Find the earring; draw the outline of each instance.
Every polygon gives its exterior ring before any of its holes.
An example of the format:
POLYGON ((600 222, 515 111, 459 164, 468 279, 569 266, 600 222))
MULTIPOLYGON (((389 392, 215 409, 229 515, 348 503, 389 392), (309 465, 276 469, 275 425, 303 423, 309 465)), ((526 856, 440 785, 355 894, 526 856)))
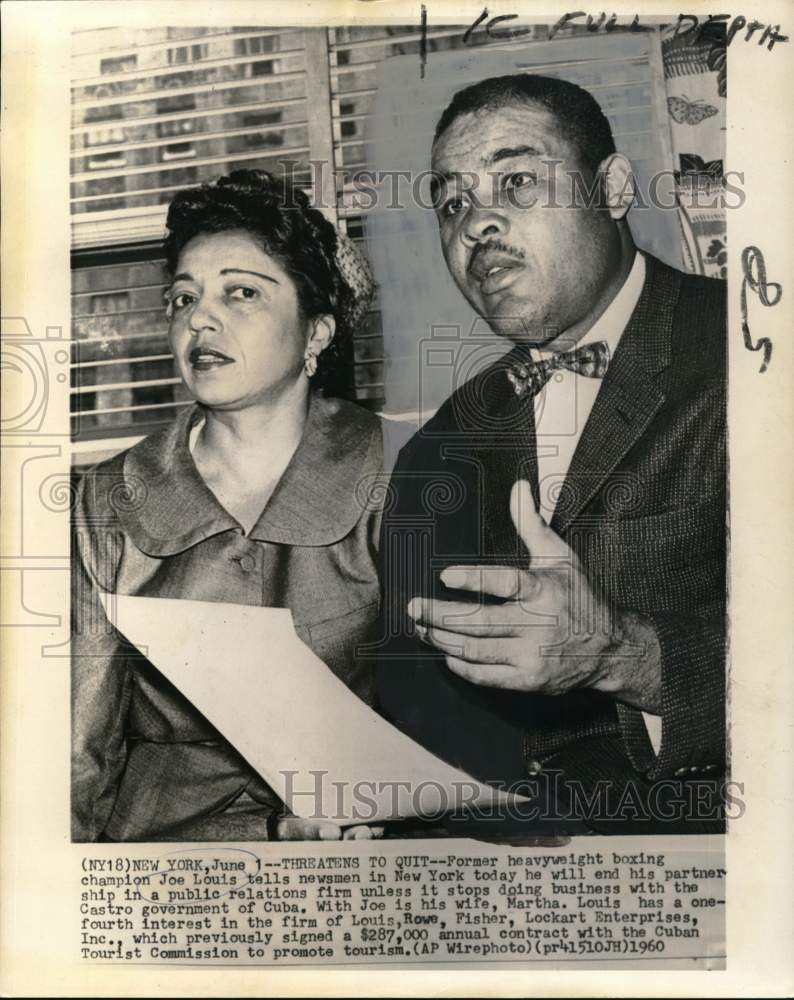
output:
POLYGON ((315 374, 317 370, 318 364, 317 354, 312 348, 308 348, 305 353, 304 358, 304 371, 308 378, 312 378, 315 374))

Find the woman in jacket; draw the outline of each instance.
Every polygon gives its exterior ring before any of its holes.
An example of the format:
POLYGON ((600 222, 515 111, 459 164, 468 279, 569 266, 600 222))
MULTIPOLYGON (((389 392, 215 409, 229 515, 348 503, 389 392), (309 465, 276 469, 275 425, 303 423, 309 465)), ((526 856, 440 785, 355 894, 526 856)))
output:
MULTIPOLYGON (((300 191, 262 171, 238 171, 207 186, 178 193, 169 208, 165 249, 171 283, 166 294, 170 341, 179 375, 195 400, 171 425, 88 472, 79 485, 74 523, 73 648, 73 840, 225 840, 341 836, 337 826, 285 817, 279 798, 183 695, 110 627, 99 601, 102 592, 290 608, 297 633, 354 692, 367 702, 373 697, 370 671, 355 660, 354 648, 369 639, 378 608, 378 585, 374 557, 380 512, 362 499, 383 467, 379 418, 359 407, 323 393, 355 324, 367 308, 372 285, 366 265, 300 191)), ((218 670, 234 657, 234 649, 218 649, 218 670)))

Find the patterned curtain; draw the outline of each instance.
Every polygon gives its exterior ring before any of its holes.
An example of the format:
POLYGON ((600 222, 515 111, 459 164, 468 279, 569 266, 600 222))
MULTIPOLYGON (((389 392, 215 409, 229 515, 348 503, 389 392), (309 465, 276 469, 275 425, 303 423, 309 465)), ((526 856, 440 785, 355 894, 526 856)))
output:
POLYGON ((662 30, 662 47, 681 229, 684 264, 690 271, 714 277, 727 277, 726 229, 725 210, 722 204, 725 139, 726 64, 725 24, 711 24, 705 32, 697 29, 675 36, 676 26, 672 25, 662 30))

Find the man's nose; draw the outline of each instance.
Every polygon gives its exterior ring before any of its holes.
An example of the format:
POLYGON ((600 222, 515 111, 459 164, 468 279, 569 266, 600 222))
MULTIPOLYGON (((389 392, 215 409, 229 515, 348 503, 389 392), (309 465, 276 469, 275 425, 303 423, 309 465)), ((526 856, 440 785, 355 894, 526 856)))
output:
POLYGON ((509 222, 504 213, 500 211, 496 207, 482 206, 471 206, 466 215, 466 220, 461 232, 461 238, 466 245, 470 246, 488 239, 507 236, 509 229, 509 222))

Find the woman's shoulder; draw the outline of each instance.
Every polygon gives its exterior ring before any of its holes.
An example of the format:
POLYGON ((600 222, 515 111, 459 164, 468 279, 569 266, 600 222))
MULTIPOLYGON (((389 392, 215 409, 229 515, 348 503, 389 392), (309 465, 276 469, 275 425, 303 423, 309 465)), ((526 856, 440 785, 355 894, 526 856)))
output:
POLYGON ((373 434, 380 433, 382 426, 381 416, 360 404, 337 397, 320 396, 319 400, 325 419, 343 426, 359 427, 368 431, 373 434))
POLYGON ((347 440, 351 443, 369 439, 370 445, 367 464, 381 472, 391 473, 398 453, 415 434, 419 424, 413 419, 400 419, 381 415, 355 403, 340 399, 329 400, 328 415, 332 422, 345 429, 347 440))
POLYGON ((114 508, 113 497, 123 485, 125 460, 132 448, 127 448, 85 470, 79 477, 76 484, 76 513, 77 519, 81 514, 93 520, 104 513, 111 513, 114 508))
POLYGON ((146 488, 146 481, 149 477, 142 472, 153 464, 167 464, 169 455, 173 452, 176 441, 182 437, 190 417, 189 413, 183 413, 173 422, 149 434, 133 445, 98 463, 84 471, 76 483, 76 510, 93 518, 116 515, 121 510, 134 508, 137 495, 146 488))
POLYGON ((381 418, 375 413, 355 403, 340 398, 320 396, 313 403, 306 432, 307 440, 303 452, 314 460, 331 463, 352 470, 362 464, 369 468, 376 466, 382 469, 383 457, 383 434, 381 418), (315 440, 315 432, 322 427, 321 441, 315 440))

